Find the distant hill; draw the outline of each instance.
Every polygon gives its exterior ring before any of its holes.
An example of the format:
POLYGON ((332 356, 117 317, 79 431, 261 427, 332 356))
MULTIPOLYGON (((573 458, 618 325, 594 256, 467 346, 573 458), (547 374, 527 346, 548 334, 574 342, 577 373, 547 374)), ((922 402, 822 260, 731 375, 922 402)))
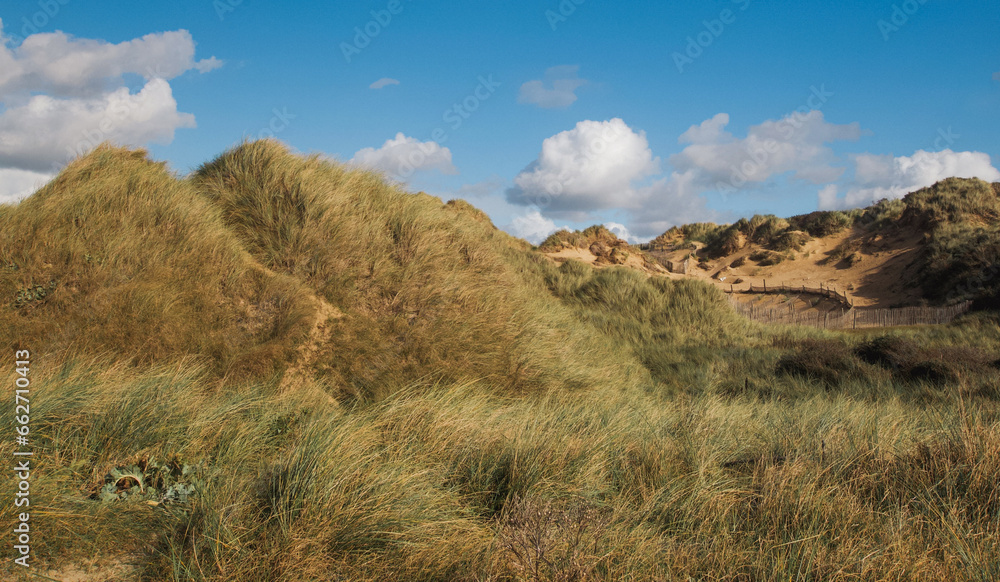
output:
POLYGON ((978 307, 997 307, 1000 294, 1000 184, 990 184, 977 179, 948 178, 932 186, 911 193, 899 200, 883 200, 866 208, 847 211, 822 211, 783 219, 772 215, 758 215, 726 225, 699 223, 672 228, 651 242, 651 255, 663 261, 678 262, 689 255, 699 265, 687 275, 708 279, 723 287, 748 283, 759 285, 763 282, 816 285, 820 283, 849 291, 863 305, 951 304, 973 299, 978 307))

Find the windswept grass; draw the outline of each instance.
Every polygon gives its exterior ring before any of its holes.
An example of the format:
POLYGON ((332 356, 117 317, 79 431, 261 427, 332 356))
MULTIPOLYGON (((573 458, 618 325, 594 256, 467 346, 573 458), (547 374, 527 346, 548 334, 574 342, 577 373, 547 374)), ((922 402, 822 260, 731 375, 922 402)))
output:
MULTIPOLYGON (((314 157, 295 156, 275 141, 243 143, 180 180, 140 152, 104 147, 77 161, 33 198, 0 212, 2 274, 0 332, 6 347, 31 349, 32 547, 40 570, 57 579, 88 561, 113 579, 265 582, 311 580, 521 581, 646 580, 988 580, 998 578, 1000 438, 1000 322, 992 312, 970 314, 947 326, 858 332, 760 326, 737 317, 717 290, 702 282, 654 277, 621 267, 598 269, 570 260, 559 267, 463 204, 405 192, 373 175, 314 157), (300 360, 304 345, 311 356, 303 384, 288 389, 280 375, 300 360), (325 301, 340 315, 318 322, 314 316, 325 301)), ((758 244, 791 245, 797 222, 758 216, 735 229, 758 244)), ((0 505, 0 520, 11 524, 16 507, 0 505)), ((3 479, 0 494, 11 500, 16 481, 3 479)), ((15 419, 0 417, 0 432, 13 433, 15 419)), ((1 574, 12 579, 22 573, 8 563, 1 574)), ((9 459, 15 445, 5 440, 0 449, 9 459)))
POLYGON ((168 173, 163 164, 149 161, 145 152, 103 146, 72 163, 42 190, 0 216, 0 299, 5 315, 0 321, 0 337, 5 350, 43 348, 44 352, 109 353, 144 364, 192 354, 203 355, 219 374, 252 372, 267 375, 285 358, 302 331, 300 324, 307 308, 298 281, 262 272, 223 223, 219 213, 188 185, 168 173), (23 294, 42 285, 46 293, 23 294))
POLYGON ((201 167, 189 180, 221 212, 223 219, 258 261, 271 269, 295 277, 346 314, 333 324, 333 341, 320 347, 318 377, 340 396, 377 397, 416 382, 450 382, 479 379, 505 392, 582 386, 599 378, 628 382, 606 344, 575 332, 570 312, 551 297, 534 292, 549 264, 523 244, 470 212, 459 212, 426 194, 412 195, 384 182, 380 176, 311 157, 294 156, 280 143, 267 140, 242 144, 201 167))
POLYGON ((480 379, 502 391, 519 392, 591 385, 596 382, 630 382, 643 373, 637 363, 624 366, 605 341, 579 332, 571 312, 550 296, 536 292, 549 265, 525 244, 494 228, 489 222, 425 194, 412 195, 386 183, 379 176, 312 157, 295 156, 279 143, 267 140, 239 145, 181 181, 140 152, 104 146, 76 161, 34 196, 0 216, 0 289, 8 316, 0 319, 0 337, 9 350, 18 345, 49 353, 109 354, 143 365, 189 355, 201 356, 219 377, 262 379, 283 373, 296 359, 295 347, 308 337, 318 296, 345 314, 330 323, 332 341, 316 347, 314 376, 337 398, 377 398, 411 384, 480 379))
POLYGON ((995 476, 1000 469, 1000 416, 994 403, 951 395, 948 405, 934 408, 890 398, 866 402, 821 391, 791 399, 720 396, 711 381, 704 392, 670 398, 610 387, 585 393, 503 398, 475 384, 403 392, 376 403, 343 410, 301 395, 278 394, 273 384, 248 384, 214 392, 198 389, 205 376, 192 367, 160 368, 136 378, 129 370, 93 363, 38 379, 36 423, 40 449, 60 452, 42 457, 33 486, 39 542, 36 552, 64 564, 93 555, 131 562, 147 579, 240 580, 400 579, 413 580, 561 580, 584 567, 597 580, 682 578, 876 580, 899 576, 917 580, 982 580, 995 575, 1000 505, 995 476), (199 466, 200 493, 190 504, 151 506, 141 502, 102 503, 87 496, 110 467, 153 457, 174 457, 199 466), (539 538, 562 560, 546 566, 523 540, 539 538))

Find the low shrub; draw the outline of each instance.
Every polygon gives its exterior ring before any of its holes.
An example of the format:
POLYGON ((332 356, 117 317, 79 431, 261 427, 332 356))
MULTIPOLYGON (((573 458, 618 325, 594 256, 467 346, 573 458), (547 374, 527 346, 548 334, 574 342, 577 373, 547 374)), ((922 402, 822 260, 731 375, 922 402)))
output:
POLYGON ((784 261, 787 257, 787 255, 767 250, 760 250, 749 255, 749 259, 755 261, 761 266, 771 266, 776 265, 784 261))
POLYGON ((802 342, 794 352, 781 357, 776 365, 775 372, 779 375, 796 375, 821 382, 828 388, 836 387, 847 377, 857 372, 858 365, 854 355, 844 344, 835 341, 810 339, 802 342))
POLYGON ((839 211, 818 211, 803 215, 796 216, 789 219, 791 226, 797 230, 802 230, 814 237, 821 238, 840 232, 853 225, 854 220, 849 214, 839 211))
POLYGON ((884 335, 872 339, 857 346, 854 351, 858 358, 867 363, 890 369, 896 370, 907 365, 917 357, 918 349, 916 345, 909 341, 896 336, 884 335))
POLYGON ((801 250, 803 246, 810 238, 808 234, 802 231, 788 230, 776 237, 770 242, 769 247, 776 251, 797 251, 801 250))
POLYGON ((978 375, 989 374, 990 358, 984 351, 975 348, 950 346, 931 348, 924 348, 909 340, 897 336, 885 335, 871 339, 857 346, 854 350, 855 355, 862 361, 892 371, 895 377, 905 382, 929 382, 939 384, 958 382, 964 375, 978 375))

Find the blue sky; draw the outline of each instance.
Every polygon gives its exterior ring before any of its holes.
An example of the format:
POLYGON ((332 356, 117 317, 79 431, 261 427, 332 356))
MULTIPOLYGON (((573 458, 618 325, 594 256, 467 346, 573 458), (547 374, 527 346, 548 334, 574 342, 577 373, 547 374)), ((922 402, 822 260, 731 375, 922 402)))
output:
POLYGON ((157 4, 69 0, 7 3, 0 9, 4 38, 0 68, 0 200, 22 198, 89 143, 104 139, 147 148, 184 174, 245 138, 273 135, 300 152, 315 152, 384 171, 391 178, 446 199, 462 196, 491 214, 496 225, 535 242, 555 228, 607 223, 636 240, 647 240, 674 224, 705 220, 724 222, 755 213, 791 214, 864 205, 883 197, 897 197, 952 174, 998 181, 1000 110, 1000 2, 981 0, 786 2, 742 0, 628 4, 598 0, 448 4, 406 0, 328 3, 204 0, 157 4))

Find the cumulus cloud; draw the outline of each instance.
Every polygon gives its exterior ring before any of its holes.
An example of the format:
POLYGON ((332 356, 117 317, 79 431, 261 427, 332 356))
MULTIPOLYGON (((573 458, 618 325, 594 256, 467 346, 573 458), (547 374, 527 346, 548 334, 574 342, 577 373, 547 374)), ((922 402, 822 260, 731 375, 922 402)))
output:
POLYGON ((16 169, 0 169, 0 204, 13 203, 31 194, 53 178, 53 174, 41 173, 16 169))
POLYGON ((449 148, 443 147, 435 141, 421 142, 415 138, 406 136, 400 131, 393 139, 389 139, 378 149, 370 147, 357 151, 349 163, 383 171, 398 179, 408 179, 414 172, 428 170, 437 170, 444 174, 459 174, 452 162, 452 154, 449 148))
POLYGON ((38 171, 51 170, 53 163, 70 159, 85 152, 106 140, 133 145, 142 145, 150 142, 165 143, 172 141, 175 129, 195 127, 194 115, 179 113, 169 85, 164 79, 151 79, 137 94, 132 94, 124 87, 105 95, 90 99, 59 99, 44 95, 33 96, 24 106, 8 108, 0 117, 0 167, 19 168, 38 171))
POLYGON ((390 85, 399 85, 400 81, 396 79, 384 77, 372 83, 369 87, 371 89, 378 90, 390 85))
POLYGON ((706 199, 700 195, 703 189, 697 185, 695 172, 678 172, 674 171, 669 175, 658 178, 648 185, 638 189, 637 196, 642 202, 640 207, 632 211, 632 220, 630 227, 631 233, 642 240, 658 236, 673 226, 690 223, 710 221, 719 222, 724 216, 719 212, 709 209, 706 205, 706 199))
POLYGON ((635 132, 618 117, 609 121, 581 121, 571 130, 565 131, 544 140, 540 156, 514 178, 515 186, 507 190, 507 200, 513 204, 526 206, 533 205, 541 207, 548 213, 580 216, 599 209, 634 207, 638 200, 633 182, 658 172, 659 159, 653 157, 644 132, 635 132))
POLYGON ((739 190, 755 186, 776 176, 791 172, 794 178, 818 184, 837 180, 846 168, 834 166, 836 155, 826 144, 846 140, 854 141, 860 138, 862 131, 858 123, 840 125, 826 122, 822 111, 812 110, 806 113, 797 112, 778 120, 772 120, 750 127, 745 138, 738 138, 724 129, 729 124, 729 116, 723 113, 690 128, 678 138, 680 143, 688 145, 679 153, 671 156, 670 161, 679 172, 692 172, 696 182, 705 189, 739 190))
POLYGON ((825 208, 852 208, 864 206, 884 198, 901 198, 910 192, 930 186, 947 177, 979 178, 991 182, 1000 181, 1000 172, 993 166, 989 155, 981 152, 955 152, 949 149, 936 152, 918 150, 911 156, 902 156, 863 154, 854 156, 855 176, 848 186, 844 199, 833 197, 827 189, 820 192, 820 207, 825 208))
POLYGON ((511 224, 506 230, 513 235, 526 240, 536 245, 543 241, 550 235, 558 230, 571 230, 567 227, 557 227, 554 221, 545 217, 538 210, 532 210, 523 215, 514 217, 511 224))
MULTIPOLYGON (((583 222, 592 219, 597 212, 611 209, 626 210, 631 218, 622 235, 633 242, 655 236, 677 224, 716 219, 720 214, 707 208, 701 193, 707 188, 700 183, 705 180, 698 170, 674 171, 667 175, 659 175, 659 158, 654 157, 644 133, 635 131, 619 118, 608 121, 581 121, 575 128, 545 139, 540 156, 515 177, 513 187, 507 190, 507 200, 514 205, 534 206, 542 213, 531 223, 541 225, 540 218, 553 217, 583 222)), ((688 130, 683 139, 701 143, 724 139, 721 129, 729 119, 720 117, 688 130)), ((550 235, 555 229, 555 222, 544 225, 550 235)))
POLYGON ((838 208, 839 202, 837 197, 838 193, 838 188, 836 184, 831 184, 823 187, 818 194, 818 206, 819 210, 833 210, 838 208))
POLYGON ((827 122, 820 111, 814 110, 751 126, 743 138, 726 131, 730 118, 724 112, 691 127, 678 138, 684 149, 670 158, 673 170, 660 175, 659 161, 650 150, 645 134, 631 129, 620 119, 580 122, 575 127, 544 140, 540 156, 517 175, 505 194, 509 204, 535 207, 518 220, 515 232, 543 238, 556 229, 555 220, 563 219, 581 222, 594 219, 601 211, 618 210, 630 218, 622 224, 607 223, 622 227, 621 235, 633 241, 655 236, 676 225, 700 221, 729 222, 738 216, 708 207, 705 192, 749 190, 783 175, 822 186, 817 193, 819 208, 828 209, 863 206, 882 198, 897 198, 948 177, 976 177, 989 181, 1000 181, 1000 172, 992 164, 989 155, 980 152, 918 151, 910 156, 860 154, 841 161, 828 145, 837 141, 856 141, 865 133, 857 123, 839 124, 827 122), (842 175, 853 164, 853 177, 845 180, 842 175))
POLYGON ((519 90, 518 102, 524 104, 532 104, 542 108, 564 108, 569 106, 577 100, 576 90, 588 82, 584 79, 578 78, 579 66, 564 65, 550 68, 545 71, 545 80, 534 80, 524 83, 519 90))
POLYGON ((95 39, 79 39, 61 32, 35 34, 28 37, 17 47, 8 47, 0 42, 0 98, 6 100, 16 95, 40 92, 59 97, 91 97, 124 86, 124 75, 135 74, 147 79, 159 78, 169 80, 191 69, 204 73, 221 66, 222 62, 214 57, 198 61, 194 60, 195 44, 187 29, 146 35, 140 38, 115 44, 95 39))
POLYGON ((224 61, 213 56, 209 58, 200 60, 194 63, 193 68, 203 74, 215 69, 222 67, 224 65, 224 61))
POLYGON ((4 35, 0 21, 0 149, 0 168, 13 168, 37 172, 54 171, 62 164, 107 140, 127 145, 141 146, 151 142, 170 143, 176 129, 195 127, 193 115, 179 112, 168 81, 191 69, 204 73, 223 65, 217 58, 194 60, 195 44, 189 32, 184 30, 151 34, 117 44, 95 39, 79 39, 61 32, 33 34, 16 45, 4 35), (125 83, 130 74, 145 78, 142 88, 133 94, 125 83))
POLYGON ((628 228, 623 224, 615 222, 607 222, 603 225, 617 237, 622 240, 625 240, 634 244, 639 242, 639 239, 631 234, 628 228))

